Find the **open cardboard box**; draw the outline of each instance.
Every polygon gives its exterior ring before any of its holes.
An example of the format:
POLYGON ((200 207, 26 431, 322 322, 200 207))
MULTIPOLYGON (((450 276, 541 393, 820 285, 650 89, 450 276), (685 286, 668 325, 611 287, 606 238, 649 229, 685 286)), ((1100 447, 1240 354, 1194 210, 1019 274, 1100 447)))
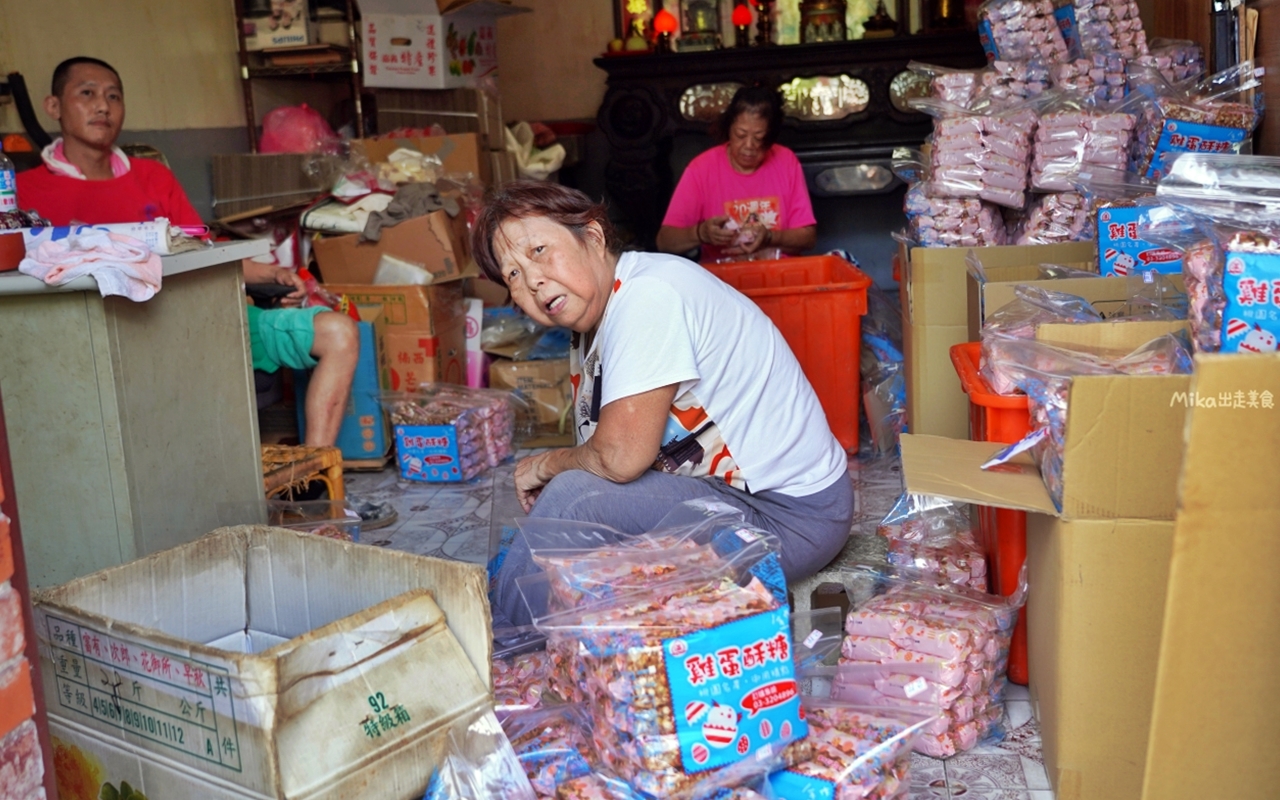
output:
POLYGON ((384 253, 418 266, 431 273, 433 282, 444 281, 462 276, 469 260, 464 241, 465 221, 451 217, 442 209, 423 216, 409 219, 382 230, 380 242, 360 241, 360 234, 318 237, 312 243, 320 272, 325 284, 372 284, 381 258, 384 253))
POLYGON ((1096 252, 1091 242, 1058 245, 1006 246, 979 248, 931 248, 902 246, 899 253, 909 423, 912 432, 961 438, 968 435, 969 405, 950 360, 950 347, 970 340, 966 258, 971 251, 978 256, 985 267, 1021 266, 1053 263, 1084 269, 1096 269, 1096 252))
MULTIPOLYGON (((967 276, 969 341, 978 341, 981 337, 981 328, 988 315, 1016 299, 1016 286, 1025 285, 1075 295, 1089 301, 1105 318, 1122 312, 1129 302, 1130 284, 1128 278, 1117 276, 1047 280, 1041 279, 1038 264, 984 268, 987 278, 986 283, 980 283, 971 275, 967 276)), ((1182 275, 1162 276, 1169 279, 1179 291, 1186 291, 1182 275)))
POLYGON ((433 768, 440 763, 449 727, 489 706, 491 637, 485 570, 477 566, 342 542, 278 528, 246 526, 221 529, 190 543, 38 593, 34 601, 44 689, 52 736, 65 755, 58 759, 59 785, 87 784, 97 798, 101 782, 117 787, 124 780, 150 798, 420 798, 433 768))
MULTIPOLYGON (((1028 654, 1032 697, 1041 726, 1045 763, 1059 800, 1127 800, 1141 795, 1173 533, 1190 376, 1087 376, 1072 381, 1065 435, 1063 509, 1057 511, 1034 464, 1028 459, 985 472, 979 467, 1004 445, 909 434, 901 438, 906 491, 1027 512, 1028 654)), ((1037 339, 1124 353, 1186 323, 1130 322, 1040 326, 1037 339)))

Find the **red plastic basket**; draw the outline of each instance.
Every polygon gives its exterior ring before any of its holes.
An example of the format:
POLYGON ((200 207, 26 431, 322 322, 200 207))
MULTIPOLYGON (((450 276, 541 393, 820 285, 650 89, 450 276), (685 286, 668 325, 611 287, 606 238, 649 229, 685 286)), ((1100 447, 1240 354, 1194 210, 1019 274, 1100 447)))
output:
MULTIPOLYGON (((954 345, 950 351, 951 359, 970 402, 970 428, 972 440, 1011 444, 1023 439, 1031 428, 1027 397, 995 394, 979 371, 982 344, 975 342, 954 345)), ((1018 576, 1026 557, 1026 512, 982 506, 977 506, 979 537, 990 564, 989 572, 993 577, 993 590, 1004 597, 1017 590, 1018 576)), ((1012 639, 1008 673, 1010 681, 1025 685, 1028 680, 1026 640, 1026 613, 1021 613, 1012 639)))
POLYGON ((820 400, 833 433, 846 450, 856 450, 858 446, 860 383, 860 319, 867 309, 867 290, 872 282, 869 277, 843 259, 829 255, 765 261, 753 261, 705 266, 709 271, 754 301, 775 324, 792 350, 820 400))

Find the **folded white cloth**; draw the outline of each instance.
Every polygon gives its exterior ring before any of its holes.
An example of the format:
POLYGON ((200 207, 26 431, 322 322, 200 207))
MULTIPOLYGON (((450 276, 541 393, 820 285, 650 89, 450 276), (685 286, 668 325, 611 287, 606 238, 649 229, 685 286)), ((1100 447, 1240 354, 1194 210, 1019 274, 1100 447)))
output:
POLYGON ((85 275, 94 276, 102 296, 123 296, 138 302, 149 300, 161 289, 162 269, 160 257, 139 240, 121 234, 92 230, 54 241, 43 241, 34 250, 30 250, 18 267, 21 272, 44 281, 47 285, 62 285, 85 275))

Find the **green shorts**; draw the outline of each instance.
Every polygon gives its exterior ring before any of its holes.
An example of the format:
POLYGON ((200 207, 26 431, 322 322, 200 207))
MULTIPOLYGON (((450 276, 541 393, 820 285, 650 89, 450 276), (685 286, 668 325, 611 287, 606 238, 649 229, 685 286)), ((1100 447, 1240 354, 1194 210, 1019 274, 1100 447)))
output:
POLYGON ((264 372, 276 372, 283 366, 299 369, 311 369, 319 363, 311 354, 315 335, 314 316, 328 310, 324 307, 263 309, 248 305, 248 324, 253 367, 264 372))

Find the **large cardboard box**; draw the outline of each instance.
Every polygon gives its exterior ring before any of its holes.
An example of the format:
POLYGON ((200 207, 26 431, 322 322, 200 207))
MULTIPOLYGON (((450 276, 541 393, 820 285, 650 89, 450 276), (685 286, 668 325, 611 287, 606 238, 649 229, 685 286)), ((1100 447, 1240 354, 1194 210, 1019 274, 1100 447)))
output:
POLYGON ((35 598, 36 634, 40 639, 41 671, 51 733, 59 749, 59 785, 85 786, 92 797, 114 796, 123 781, 150 798, 420 798, 433 768, 439 764, 449 727, 489 705, 491 637, 485 572, 476 566, 337 541, 276 528, 247 526, 222 529, 184 545, 38 593, 35 598))
POLYGON ((505 147, 504 124, 499 98, 481 89, 460 88, 444 90, 411 90, 383 89, 376 92, 378 131, 386 133, 400 127, 425 128, 435 124, 441 126, 448 134, 478 133, 486 150, 500 150, 505 147))
MULTIPOLYGON (((1040 724, 1046 766, 1059 800, 1119 800, 1141 796, 1170 557, 1187 407, 1183 401, 1192 379, 1185 376, 1092 376, 1075 378, 1070 389, 1063 468, 1063 508, 1057 511, 1034 464, 1027 461, 984 472, 979 466, 1005 445, 908 434, 902 438, 903 468, 907 492, 937 495, 964 502, 1027 511, 1028 651, 1031 695, 1040 724)), ((1106 322, 1086 325, 1045 325, 1036 334, 1042 340, 1122 352, 1179 327, 1179 322, 1106 322)))
MULTIPOLYGON (((380 403, 381 384, 380 380, 382 343, 385 337, 385 318, 382 308, 377 306, 360 306, 358 311, 362 320, 358 323, 360 332, 359 355, 342 421, 335 443, 346 462, 365 462, 384 458, 391 448, 390 430, 380 403)), ((295 388, 299 398, 304 398, 309 388, 310 374, 306 371, 295 371, 295 388)), ((299 400, 296 410, 299 435, 305 440, 307 428, 305 400, 299 400)))
MULTIPOLYGON (((912 432, 961 438, 968 435, 969 406, 950 360, 950 347, 969 340, 966 256, 972 251, 967 248, 906 248, 900 248, 901 296, 904 319, 904 342, 909 426, 912 432)), ((1033 265, 1052 262, 1087 269, 1094 265, 1094 247, 1089 243, 1057 245, 988 247, 973 249, 986 267, 1033 265)))
POLYGON ((471 173, 487 186, 491 179, 489 154, 479 134, 475 133, 463 133, 432 137, 378 138, 351 140, 352 155, 362 155, 371 163, 385 162, 390 154, 399 149, 404 148, 439 157, 446 173, 471 173))
POLYGON ((543 360, 517 361, 496 358, 489 367, 489 388, 514 390, 526 404, 518 410, 517 427, 531 438, 536 438, 540 444, 524 446, 551 446, 543 438, 568 447, 574 443, 574 421, 568 412, 572 401, 572 391, 568 358, 543 360))
POLYGON ((386 333, 383 338, 382 357, 382 376, 383 388, 390 391, 413 391, 419 384, 438 382, 466 385, 466 349, 464 325, 453 325, 434 336, 413 332, 386 333))
POLYGON ((465 325, 462 281, 451 280, 425 286, 403 285, 326 284, 326 288, 335 294, 347 295, 357 306, 380 306, 387 333, 419 332, 434 336, 452 330, 453 325, 465 325))
POLYGON ((313 243, 317 264, 325 284, 372 284, 381 256, 387 254, 421 267, 431 273, 435 282, 459 277, 467 263, 463 242, 459 235, 459 223, 442 210, 427 215, 406 220, 392 227, 383 228, 380 242, 361 242, 359 234, 317 238, 313 243))
POLYGON ((477 86, 482 78, 496 77, 498 63, 496 53, 497 17, 529 11, 497 0, 457 0, 451 3, 438 3, 434 0, 361 0, 362 59, 365 67, 364 82, 365 86, 413 89, 437 89, 477 86))
POLYGON ((1187 402, 1193 406, 1188 424, 1158 667, 1143 795, 1144 800, 1192 800, 1219 796, 1255 800, 1274 797, 1280 782, 1280 761, 1274 757, 1274 744, 1280 737, 1280 688, 1275 664, 1280 663, 1280 581, 1275 580, 1275 565, 1280 562, 1280 494, 1275 487, 1280 471, 1280 410, 1280 355, 1199 355, 1187 402))
MULTIPOLYGON (((1129 307, 1131 285, 1128 278, 1118 276, 1048 280, 1040 279, 1038 265, 991 267, 985 270, 987 281, 981 284, 970 274, 967 279, 968 299, 968 333, 970 341, 979 341, 981 334, 981 327, 987 316, 1016 299, 1016 286, 1025 285, 1075 295, 1085 299, 1106 318, 1122 313, 1129 307)), ((1180 291, 1185 291, 1185 284, 1181 275, 1164 276, 1180 291)))

